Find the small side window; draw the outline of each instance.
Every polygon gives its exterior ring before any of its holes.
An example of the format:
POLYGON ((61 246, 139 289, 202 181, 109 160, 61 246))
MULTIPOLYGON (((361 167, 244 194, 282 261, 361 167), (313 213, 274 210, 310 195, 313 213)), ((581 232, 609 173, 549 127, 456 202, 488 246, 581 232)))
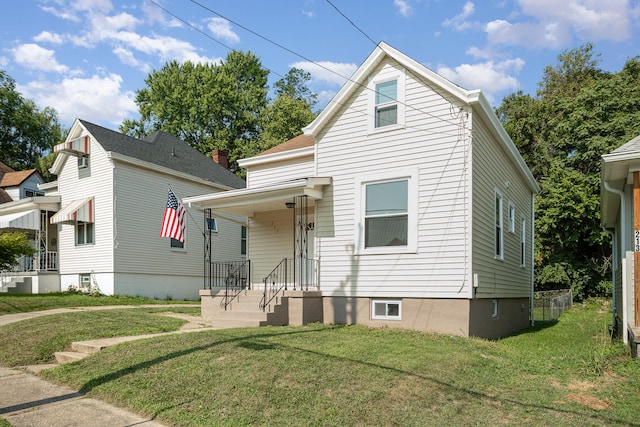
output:
POLYGON ((208 231, 213 232, 218 232, 217 223, 216 219, 214 218, 206 218, 207 226, 208 231))

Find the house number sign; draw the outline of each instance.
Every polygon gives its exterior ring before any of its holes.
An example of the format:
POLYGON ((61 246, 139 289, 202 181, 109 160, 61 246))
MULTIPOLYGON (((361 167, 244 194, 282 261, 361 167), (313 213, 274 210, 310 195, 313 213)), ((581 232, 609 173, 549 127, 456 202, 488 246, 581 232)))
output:
POLYGON ((640 252, 640 230, 635 230, 635 247, 634 251, 636 252, 640 252))

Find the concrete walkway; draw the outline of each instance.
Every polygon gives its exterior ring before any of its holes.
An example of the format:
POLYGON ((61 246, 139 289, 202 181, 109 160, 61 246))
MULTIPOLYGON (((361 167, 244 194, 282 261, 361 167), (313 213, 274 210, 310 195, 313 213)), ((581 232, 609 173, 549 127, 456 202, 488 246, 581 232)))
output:
MULTIPOLYGON (((53 384, 32 374, 57 365, 51 364, 16 368, 0 368, 0 418, 6 419, 12 426, 19 427, 35 426, 60 427, 82 426, 105 427, 141 426, 145 427, 164 426, 164 424, 140 416, 98 400, 86 397, 76 391, 66 387, 53 384)), ((184 319, 188 322, 178 331, 166 333, 104 339, 75 343, 82 346, 101 349, 122 342, 168 334, 183 333, 213 329, 208 321, 200 317, 174 313, 166 314, 184 319)), ((53 314, 93 310, 151 307, 175 307, 179 304, 169 305, 111 306, 67 308, 0 316, 0 326, 19 321, 53 314)))

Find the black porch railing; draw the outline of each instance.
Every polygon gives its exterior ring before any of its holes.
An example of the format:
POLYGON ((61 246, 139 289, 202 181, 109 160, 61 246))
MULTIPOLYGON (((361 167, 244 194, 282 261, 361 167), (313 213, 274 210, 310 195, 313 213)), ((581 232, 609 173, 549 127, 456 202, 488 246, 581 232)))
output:
POLYGON ((259 305, 259 308, 264 311, 269 304, 277 295, 282 289, 286 290, 288 281, 288 260, 285 258, 280 262, 268 276, 264 278, 264 293, 261 301, 259 305))
POLYGON ((211 289, 224 289, 224 295, 219 305, 226 310, 228 305, 243 291, 250 288, 250 260, 243 261, 219 262, 214 262, 210 264, 210 276, 206 288, 211 289))
POLYGON ((291 286, 293 290, 309 290, 309 288, 318 289, 318 267, 319 261, 315 259, 297 259, 293 260, 284 258, 280 262, 268 276, 263 279, 264 285, 264 293, 259 308, 264 311, 269 304, 281 291, 286 290, 291 286))

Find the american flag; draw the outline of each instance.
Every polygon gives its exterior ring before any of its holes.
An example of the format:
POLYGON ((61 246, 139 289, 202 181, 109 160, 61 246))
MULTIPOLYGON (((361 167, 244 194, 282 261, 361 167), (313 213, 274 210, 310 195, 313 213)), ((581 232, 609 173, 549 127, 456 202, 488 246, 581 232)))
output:
POLYGON ((184 228, 185 226, 184 219, 186 212, 184 207, 172 191, 170 188, 168 194, 168 199, 163 219, 162 228, 160 233, 160 237, 169 237, 184 242, 184 228))

